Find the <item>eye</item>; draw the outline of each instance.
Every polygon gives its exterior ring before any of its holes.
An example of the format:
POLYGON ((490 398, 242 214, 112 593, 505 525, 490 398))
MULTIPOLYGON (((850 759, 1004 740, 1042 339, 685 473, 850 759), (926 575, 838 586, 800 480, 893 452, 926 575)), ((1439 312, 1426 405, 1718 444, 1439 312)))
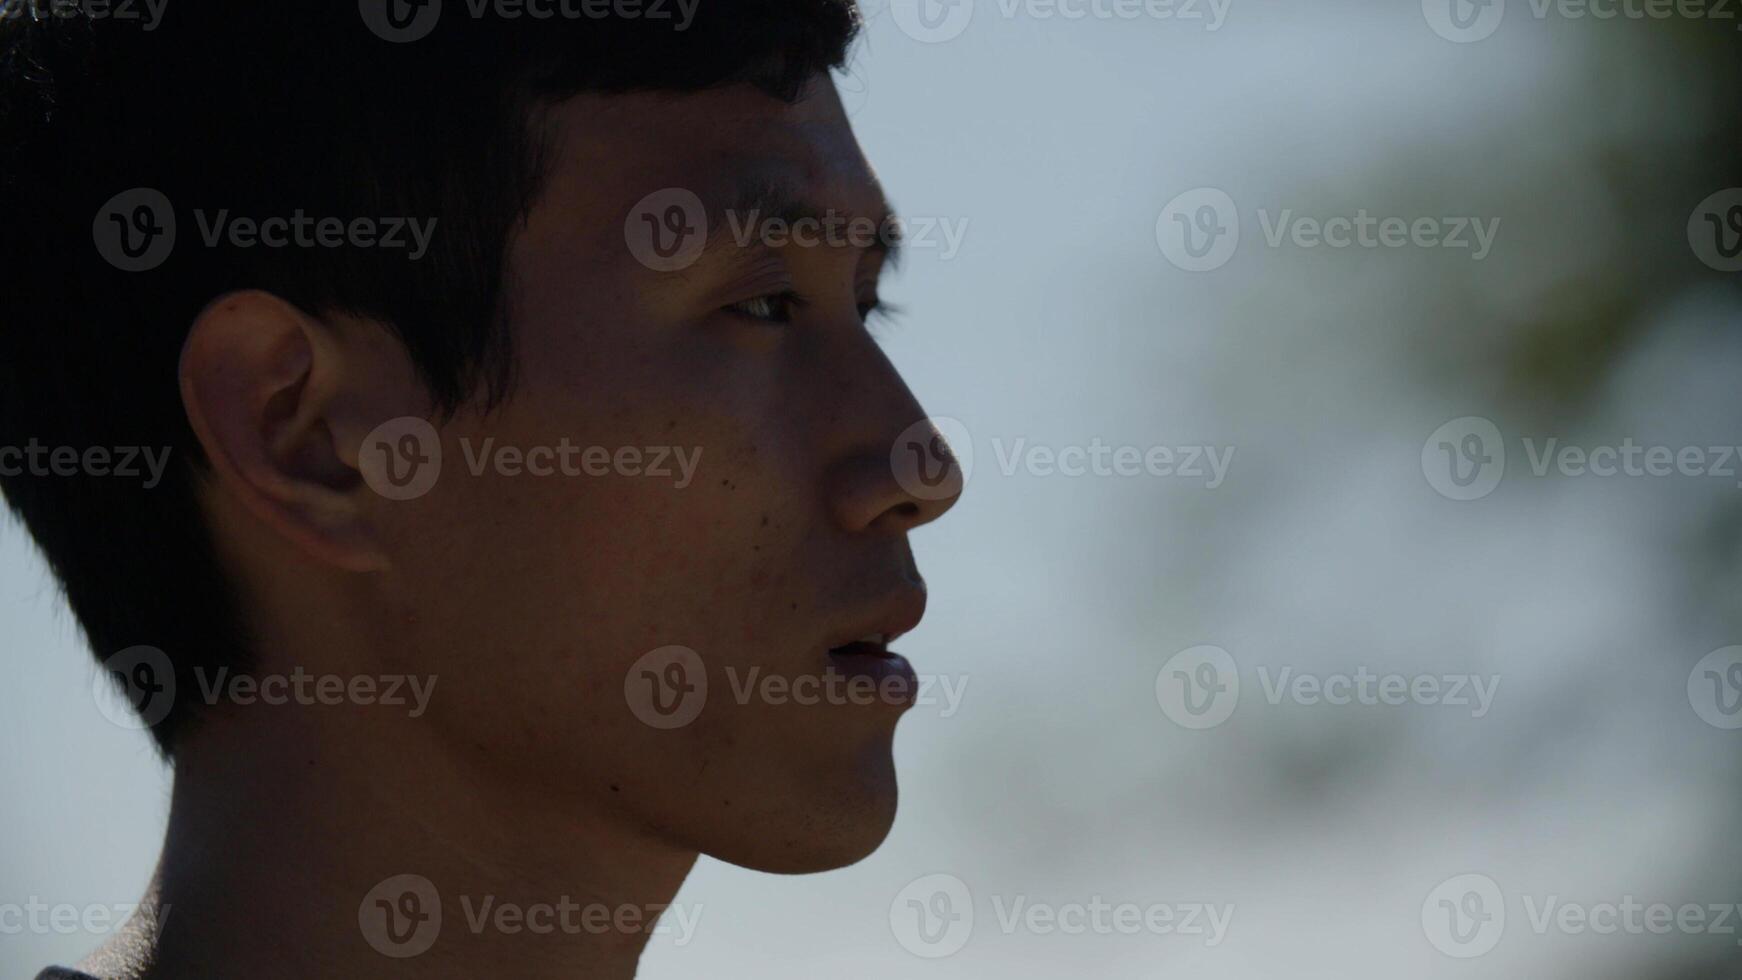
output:
POLYGON ((903 311, 900 307, 874 298, 859 304, 858 311, 862 322, 875 333, 881 333, 883 329, 891 326, 898 321, 903 311))
POLYGON ((789 291, 770 294, 731 304, 723 308, 726 312, 742 317, 767 323, 790 324, 794 315, 805 304, 795 292, 789 291))

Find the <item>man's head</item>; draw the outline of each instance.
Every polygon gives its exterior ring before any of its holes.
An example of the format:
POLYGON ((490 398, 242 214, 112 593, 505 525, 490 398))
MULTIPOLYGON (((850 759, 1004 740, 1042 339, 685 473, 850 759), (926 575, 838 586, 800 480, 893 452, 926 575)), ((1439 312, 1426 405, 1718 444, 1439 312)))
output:
MULTIPOLYGON (((892 236, 769 234, 769 218, 823 217, 883 229, 886 205, 829 81, 857 25, 849 2, 703 4, 666 21, 577 3, 547 21, 502 17, 493 5, 457 5, 398 39, 354 3, 238 4, 182 0, 153 25, 25 13, 5 26, 5 255, 15 285, 0 304, 0 445, 171 447, 162 482, 19 471, 0 480, 60 577, 99 658, 143 643, 163 650, 176 671, 177 701, 153 732, 167 753, 260 707, 201 702, 218 667, 264 675, 430 676, 440 683, 420 718, 334 710, 334 725, 417 726, 391 735, 467 768, 505 800, 614 818, 682 846, 771 871, 831 867, 865 855, 886 833, 896 800, 889 742, 904 699, 845 678, 901 674, 901 662, 839 647, 913 626, 925 597, 905 535, 954 500, 896 478, 890 450, 923 414, 866 330, 892 236), (174 247, 149 255, 174 218, 174 247)), ((419 8, 380 4, 403 27, 419 8)))

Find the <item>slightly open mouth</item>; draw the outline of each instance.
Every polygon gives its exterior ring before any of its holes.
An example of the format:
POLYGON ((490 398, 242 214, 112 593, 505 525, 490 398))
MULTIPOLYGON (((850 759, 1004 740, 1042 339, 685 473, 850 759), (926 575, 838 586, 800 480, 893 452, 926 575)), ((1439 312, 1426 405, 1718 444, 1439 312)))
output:
POLYGON ((886 658, 890 656, 886 639, 881 636, 872 636, 829 649, 830 654, 836 656, 873 656, 886 658))

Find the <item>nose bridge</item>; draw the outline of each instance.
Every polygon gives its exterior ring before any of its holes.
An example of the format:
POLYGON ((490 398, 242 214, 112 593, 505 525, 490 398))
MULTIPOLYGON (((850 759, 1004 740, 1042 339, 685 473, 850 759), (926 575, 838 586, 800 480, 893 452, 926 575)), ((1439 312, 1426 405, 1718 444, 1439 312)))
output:
POLYGON ((834 410, 826 413, 831 430, 823 435, 831 457, 829 487, 831 509, 843 529, 854 532, 882 529, 905 531, 937 519, 954 504, 961 491, 960 470, 947 447, 936 436, 918 400, 881 348, 860 330, 855 356, 843 358, 843 374, 834 379, 824 403, 833 402, 834 410))
POLYGON ((922 407, 886 353, 861 324, 830 326, 812 347, 813 367, 823 368, 812 372, 815 386, 808 394, 807 402, 821 407, 814 416, 815 436, 833 458, 888 451, 890 444, 908 425, 925 416, 922 407))

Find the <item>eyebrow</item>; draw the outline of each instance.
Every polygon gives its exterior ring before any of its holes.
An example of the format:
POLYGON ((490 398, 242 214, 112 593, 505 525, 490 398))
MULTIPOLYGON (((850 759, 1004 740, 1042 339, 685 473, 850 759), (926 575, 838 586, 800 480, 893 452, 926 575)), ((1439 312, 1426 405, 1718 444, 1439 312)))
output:
POLYGON ((709 233, 703 251, 710 252, 730 244, 753 248, 756 242, 743 240, 744 233, 751 223, 761 224, 773 220, 784 221, 788 227, 801 220, 808 219, 819 222, 835 221, 845 225, 863 227, 867 222, 877 230, 865 251, 882 257, 891 268, 899 264, 902 248, 902 229, 899 218, 887 202, 883 202, 875 215, 870 216, 824 207, 806 198, 788 183, 773 181, 744 184, 731 196, 729 205, 719 213, 709 215, 709 233))

